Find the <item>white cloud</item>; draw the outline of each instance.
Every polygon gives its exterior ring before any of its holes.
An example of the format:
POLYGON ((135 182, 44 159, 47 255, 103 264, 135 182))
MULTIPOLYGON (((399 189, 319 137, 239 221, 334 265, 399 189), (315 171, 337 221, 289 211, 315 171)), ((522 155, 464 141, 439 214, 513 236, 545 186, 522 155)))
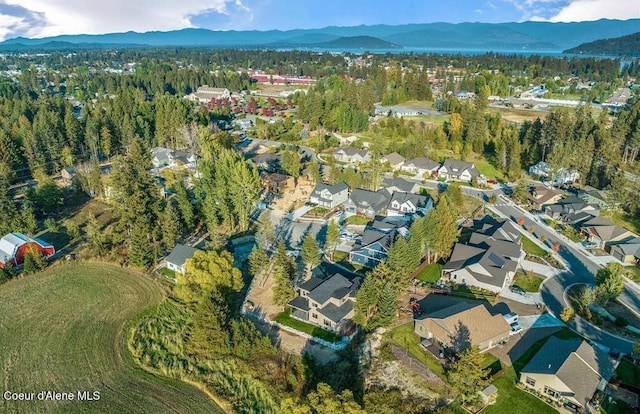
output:
POLYGON ((640 18, 640 0, 574 0, 563 8, 548 20, 558 22, 585 21, 590 21, 604 18, 625 20, 632 18, 640 18))
MULTIPOLYGON (((42 15, 46 23, 40 27, 34 27, 30 32, 31 36, 43 37, 64 34, 97 34, 114 32, 135 31, 170 30, 193 27, 191 18, 197 15, 214 12, 222 14, 228 14, 227 3, 233 3, 245 12, 250 13, 249 9, 239 0, 112 0, 108 1, 94 0, 0 0, 0 3, 19 6, 23 8, 42 15)), ((0 38, 4 38, 11 29, 5 29, 5 33, 0 30, 0 38)), ((0 19, 0 27, 5 27, 0 19)))

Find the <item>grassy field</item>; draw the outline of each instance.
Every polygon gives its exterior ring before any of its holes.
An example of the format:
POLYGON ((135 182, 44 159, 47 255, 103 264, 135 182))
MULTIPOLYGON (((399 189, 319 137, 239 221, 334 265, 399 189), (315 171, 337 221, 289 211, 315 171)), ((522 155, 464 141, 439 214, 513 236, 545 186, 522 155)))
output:
POLYGON ((503 119, 510 122, 521 123, 528 120, 533 122, 538 117, 542 119, 546 118, 547 112, 534 111, 530 110, 501 107, 502 108, 488 108, 487 111, 489 113, 500 113, 503 119))
POLYGON ((388 332, 388 338, 402 348, 406 350, 417 359, 430 369, 436 375, 446 381, 444 367, 431 354, 427 353, 420 344, 420 339, 414 332, 414 325, 412 321, 408 323, 397 327, 388 332))
POLYGON ((530 255, 537 256, 541 256, 541 257, 545 256, 545 250, 543 249, 532 241, 532 240, 525 236, 523 236, 522 239, 522 246, 526 253, 530 255))
POLYGON ((187 412, 222 413, 221 409, 201 391, 194 387, 172 379, 152 375, 136 366, 127 348, 128 328, 143 310, 160 302, 164 296, 160 286, 148 278, 108 264, 75 263, 49 269, 41 273, 14 280, 0 287, 0 359, 4 372, 3 390, 24 392, 55 391, 65 392, 100 391, 100 401, 0 401, 0 412, 7 413, 21 412, 74 413, 91 412, 110 413, 187 412))
POLYGON ((275 321, 283 325, 288 326, 297 330, 332 343, 339 341, 341 337, 329 331, 323 329, 311 324, 303 322, 290 316, 291 309, 288 308, 274 319, 275 321))
POLYGON ((541 283, 544 280, 540 277, 535 275, 527 274, 516 274, 513 285, 517 286, 521 288, 526 292, 538 292, 541 283))
POLYGON ((440 279, 442 270, 442 265, 435 263, 431 263, 424 268, 416 277, 418 280, 431 283, 436 283, 440 279))
POLYGON ((409 121, 413 121, 417 123, 423 122, 428 125, 440 126, 450 119, 450 115, 446 114, 447 115, 421 115, 415 116, 405 117, 405 120, 409 121))

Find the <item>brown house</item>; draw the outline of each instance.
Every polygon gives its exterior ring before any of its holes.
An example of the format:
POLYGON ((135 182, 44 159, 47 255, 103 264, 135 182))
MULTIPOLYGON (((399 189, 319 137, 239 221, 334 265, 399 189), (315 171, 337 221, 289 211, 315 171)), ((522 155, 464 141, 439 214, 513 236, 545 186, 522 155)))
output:
POLYGON ((531 192, 528 197, 529 202, 532 204, 535 209, 540 210, 546 205, 553 204, 559 201, 564 193, 562 190, 550 189, 543 186, 536 186, 531 192))
POLYGON ((295 179, 291 176, 275 173, 266 175, 262 179, 262 185, 265 190, 272 193, 280 194, 284 193, 289 190, 295 188, 295 179))
POLYGON ((470 346, 478 346, 481 351, 486 351, 509 338, 510 326, 502 315, 492 315, 484 305, 465 302, 461 302, 429 314, 425 318, 414 320, 414 332, 422 338, 429 339, 433 343, 442 347, 451 349, 455 352, 462 350, 470 346))

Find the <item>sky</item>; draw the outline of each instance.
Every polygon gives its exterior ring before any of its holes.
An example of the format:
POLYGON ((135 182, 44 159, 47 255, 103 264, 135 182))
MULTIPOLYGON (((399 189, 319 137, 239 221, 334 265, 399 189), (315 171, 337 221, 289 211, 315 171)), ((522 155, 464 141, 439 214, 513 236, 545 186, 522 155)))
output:
POLYGON ((0 40, 19 36, 30 37, 44 37, 65 34, 95 34, 130 31, 164 31, 192 27, 198 27, 216 30, 280 30, 363 25, 444 22, 508 22, 532 20, 558 22, 597 20, 602 18, 621 19, 640 18, 640 0, 347 0, 0 0, 0 40))

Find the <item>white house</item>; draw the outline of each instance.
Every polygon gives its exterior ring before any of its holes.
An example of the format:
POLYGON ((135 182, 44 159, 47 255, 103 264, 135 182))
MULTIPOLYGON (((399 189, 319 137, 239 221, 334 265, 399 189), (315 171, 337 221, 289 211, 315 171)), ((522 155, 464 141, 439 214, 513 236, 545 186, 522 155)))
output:
POLYGON ((402 171, 422 176, 428 175, 432 175, 438 171, 440 164, 428 158, 424 157, 419 157, 408 161, 405 161, 401 168, 402 171))
POLYGON ((180 244, 177 244, 169 255, 166 259, 167 268, 177 273, 185 274, 185 264, 187 260, 193 257, 198 250, 194 247, 180 244))
POLYGON ((438 177, 442 177, 446 180, 450 179, 464 181, 468 182, 480 176, 478 171, 473 163, 457 160, 447 159, 438 170, 438 177))
POLYGON ((348 187, 344 182, 340 182, 333 185, 329 185, 322 183, 317 184, 313 190, 310 197, 310 203, 323 207, 332 209, 346 202, 349 196, 348 187))
POLYGON ((391 199, 387 207, 387 216, 401 216, 418 214, 425 215, 433 206, 433 200, 428 196, 396 191, 392 194, 391 199))
POLYGON ((369 161, 371 157, 369 151, 362 149, 358 149, 350 147, 337 149, 334 153, 334 158, 338 161, 347 163, 352 164, 360 164, 369 161))
POLYGON ((207 85, 203 85, 197 89, 194 93, 187 95, 183 98, 193 101, 196 101, 204 104, 209 103, 213 99, 226 99, 230 98, 230 91, 225 88, 218 88, 210 87, 207 85))

